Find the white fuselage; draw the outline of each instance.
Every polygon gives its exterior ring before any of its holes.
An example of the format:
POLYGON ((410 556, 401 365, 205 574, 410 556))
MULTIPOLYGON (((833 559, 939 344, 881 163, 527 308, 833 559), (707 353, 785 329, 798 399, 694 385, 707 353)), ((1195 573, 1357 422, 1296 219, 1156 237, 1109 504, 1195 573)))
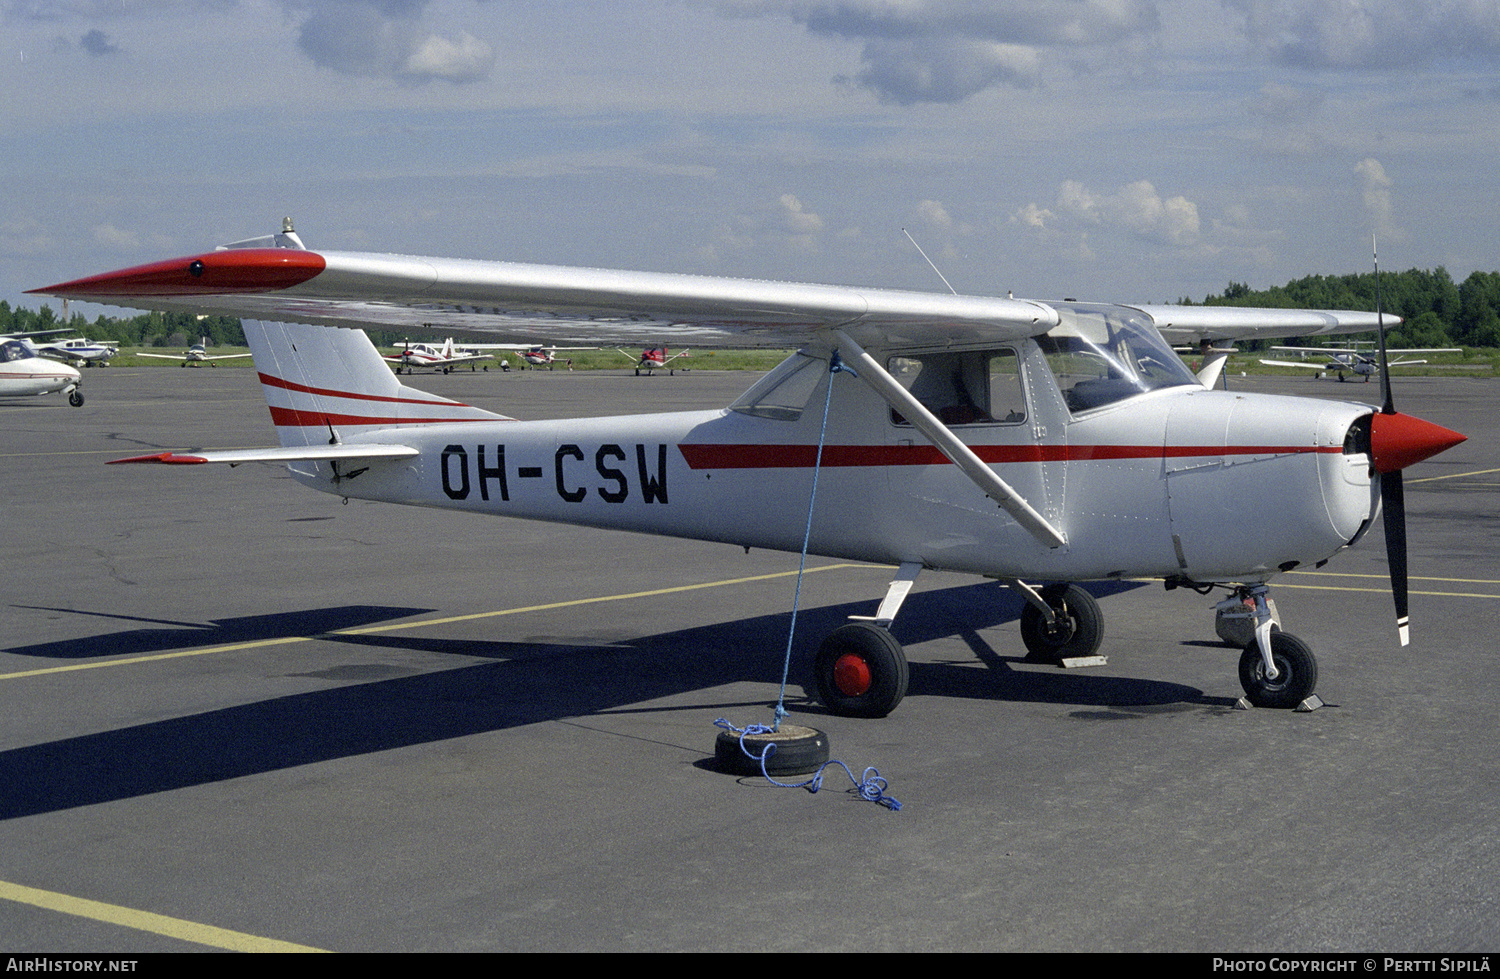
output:
POLYGON ((1069 407, 1036 340, 1010 344, 1025 384, 1025 418, 953 424, 953 431, 1068 540, 1049 548, 1020 526, 860 380, 846 373, 830 375, 820 359, 800 410, 770 409, 749 394, 732 409, 559 421, 479 421, 343 433, 347 441, 399 442, 420 449, 415 459, 375 461, 360 473, 334 481, 331 463, 298 463, 292 469, 305 483, 344 496, 635 531, 794 551, 802 547, 820 435, 825 438, 810 543, 810 552, 833 557, 1009 577, 1068 580, 1147 576, 1245 583, 1325 559, 1355 539, 1375 511, 1379 494, 1365 453, 1344 451, 1351 424, 1372 412, 1368 406, 1173 386, 1091 408, 1069 407), (833 386, 827 433, 822 430, 830 378, 833 386))
POLYGON ((76 369, 66 364, 34 355, 18 340, 5 340, 0 346, 0 397, 31 396, 71 390, 79 384, 81 377, 76 369))

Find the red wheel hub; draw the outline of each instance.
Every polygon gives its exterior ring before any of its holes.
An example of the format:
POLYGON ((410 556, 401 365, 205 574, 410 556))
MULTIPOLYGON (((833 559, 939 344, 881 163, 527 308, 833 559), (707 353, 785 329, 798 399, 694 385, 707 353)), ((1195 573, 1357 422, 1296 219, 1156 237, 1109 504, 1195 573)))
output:
POLYGON ((833 667, 833 680, 840 692, 847 696, 854 697, 861 696, 868 692, 872 685, 873 679, 869 664, 863 657, 853 653, 845 653, 836 660, 833 667))

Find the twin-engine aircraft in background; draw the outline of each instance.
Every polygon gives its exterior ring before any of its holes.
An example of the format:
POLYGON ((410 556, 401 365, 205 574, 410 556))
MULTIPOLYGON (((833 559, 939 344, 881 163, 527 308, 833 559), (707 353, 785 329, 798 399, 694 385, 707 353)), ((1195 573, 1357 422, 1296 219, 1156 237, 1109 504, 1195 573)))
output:
POLYGON ((1129 578, 1232 593, 1223 605, 1249 610, 1255 635, 1240 654, 1239 677, 1252 704, 1288 708, 1310 701, 1318 673, 1308 645, 1272 625, 1267 583, 1279 573, 1321 564, 1362 537, 1382 507, 1400 638, 1407 641, 1407 582, 1402 469, 1464 440, 1457 432, 1396 412, 1388 393, 1384 407, 1210 389, 1172 351, 1168 343, 1359 332, 1381 327, 1377 313, 1050 302, 306 249, 288 224, 281 233, 190 256, 52 285, 35 292, 121 306, 247 316, 245 325, 281 447, 256 450, 165 452, 132 460, 165 463, 283 462, 302 483, 335 495, 726 542, 888 564, 899 568, 872 621, 846 623, 823 640, 813 667, 822 702, 841 715, 884 716, 905 696, 909 667, 890 628, 912 583, 924 568, 995 578, 1026 599, 1019 629, 1030 658, 1053 662, 1095 654, 1104 636, 1099 605, 1077 582, 1129 578), (517 421, 403 386, 360 330, 332 328, 347 324, 492 333, 513 342, 681 343, 798 348, 725 409, 562 421, 517 421))
MULTIPOLYGON (((1272 350, 1305 355, 1310 354, 1324 359, 1312 361, 1302 360, 1297 361, 1261 359, 1262 364, 1289 368, 1310 369, 1323 373, 1336 373, 1339 381, 1344 382, 1347 374, 1362 376, 1367 383, 1371 376, 1382 372, 1382 364, 1377 351, 1361 351, 1352 348, 1346 349, 1319 347, 1273 346, 1272 350)), ((1398 359, 1403 354, 1462 353, 1461 348, 1392 348, 1385 351, 1387 358, 1385 369, 1428 363, 1425 359, 1398 359)))
POLYGON ((65 393, 72 407, 81 407, 85 400, 80 388, 82 382, 80 372, 73 366, 40 356, 26 337, 69 330, 5 335, 0 336, 0 398, 31 396, 60 392, 65 393))
POLYGON ((204 363, 208 363, 210 367, 217 367, 216 361, 231 359, 240 359, 253 356, 249 353, 213 355, 208 353, 209 341, 207 337, 202 337, 199 343, 193 345, 179 355, 161 354, 142 352, 137 355, 157 359, 181 360, 181 367, 194 366, 204 363))

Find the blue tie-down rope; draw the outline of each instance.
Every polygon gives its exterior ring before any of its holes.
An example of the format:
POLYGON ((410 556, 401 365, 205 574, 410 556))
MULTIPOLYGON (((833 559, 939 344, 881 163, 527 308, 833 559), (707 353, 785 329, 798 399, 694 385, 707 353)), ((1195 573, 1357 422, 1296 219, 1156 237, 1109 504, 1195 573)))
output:
POLYGON ((766 770, 766 760, 776 749, 776 742, 769 742, 759 755, 754 754, 743 744, 746 735, 776 733, 775 727, 752 724, 741 730, 722 717, 714 721, 715 726, 738 735, 740 749, 747 757, 757 760, 760 764, 763 776, 774 785, 785 788, 805 788, 814 795, 822 786, 823 772, 830 765, 837 765, 845 771, 853 784, 852 792, 856 792, 864 800, 874 802, 893 811, 899 811, 902 803, 884 794, 889 784, 873 766, 865 768, 862 779, 856 779, 847 765, 836 759, 825 762, 807 781, 800 783, 784 783, 776 781, 766 770))

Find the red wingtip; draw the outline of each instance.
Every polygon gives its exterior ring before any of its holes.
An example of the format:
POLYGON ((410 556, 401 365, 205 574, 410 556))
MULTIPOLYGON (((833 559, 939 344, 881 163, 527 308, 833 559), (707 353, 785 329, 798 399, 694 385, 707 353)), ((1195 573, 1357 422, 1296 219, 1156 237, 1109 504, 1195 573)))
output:
POLYGON ((1387 414, 1378 412, 1373 415, 1371 426, 1371 451, 1373 468, 1382 473, 1400 470, 1437 454, 1466 440, 1467 436, 1412 416, 1397 413, 1387 414))
POLYGON ((145 463, 174 464, 179 465, 204 464, 206 460, 196 456, 177 454, 169 451, 154 454, 111 460, 106 464, 145 463))
POLYGON ((32 290, 27 292, 72 297, 125 297, 178 296, 275 291, 292 287, 313 278, 324 270, 326 262, 320 254, 303 250, 268 248, 264 249, 229 249, 128 268, 32 290))

